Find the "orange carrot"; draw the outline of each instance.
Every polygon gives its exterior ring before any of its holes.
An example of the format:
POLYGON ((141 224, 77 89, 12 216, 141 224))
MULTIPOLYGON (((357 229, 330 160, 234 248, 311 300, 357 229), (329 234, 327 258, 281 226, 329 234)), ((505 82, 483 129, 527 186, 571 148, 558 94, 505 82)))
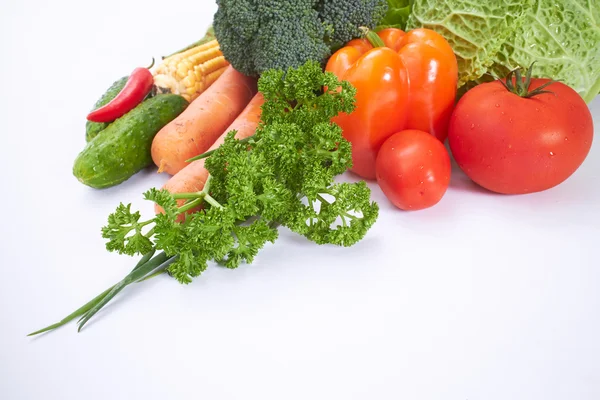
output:
MULTIPOLYGON (((203 188, 209 174, 204 165, 205 159, 200 159, 190 163, 169 179, 163 187, 172 193, 185 193, 201 191, 203 188)), ((261 93, 257 93, 246 107, 235 120, 213 144, 207 151, 216 149, 223 143, 227 133, 233 130, 237 131, 235 139, 244 139, 254 134, 259 123, 262 106, 264 99, 261 93)), ((162 212, 162 208, 156 205, 155 210, 157 213, 162 212)), ((177 200, 180 206, 186 201, 184 200, 177 200)), ((193 212, 199 210, 196 208, 187 212, 193 212)))
POLYGON ((187 165, 186 160, 206 151, 243 110, 256 93, 256 79, 245 76, 229 66, 225 72, 205 91, 189 105, 185 111, 159 131, 153 141, 151 151, 153 161, 159 168, 159 172, 166 172, 172 175, 178 172, 187 165))

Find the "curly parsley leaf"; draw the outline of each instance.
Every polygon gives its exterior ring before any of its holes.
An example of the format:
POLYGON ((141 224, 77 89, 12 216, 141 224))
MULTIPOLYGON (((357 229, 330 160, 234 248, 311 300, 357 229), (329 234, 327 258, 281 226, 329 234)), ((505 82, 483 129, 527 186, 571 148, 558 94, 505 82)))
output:
POLYGON ((144 254, 153 249, 152 241, 143 234, 142 229, 148 223, 140 223, 140 212, 131 212, 131 204, 125 205, 121 203, 117 208, 115 212, 109 215, 108 220, 108 224, 102 228, 102 237, 108 240, 105 247, 109 251, 115 251, 121 254, 133 255, 136 254, 144 254))
POLYGON ((248 226, 241 226, 235 227, 233 231, 236 237, 236 245, 228 252, 225 264, 229 269, 237 268, 243 262, 252 263, 259 250, 268 242, 274 243, 278 236, 278 231, 274 228, 270 227, 268 223, 263 220, 256 220, 248 226))
POLYGON ((172 194, 165 189, 158 190, 154 188, 152 188, 144 193, 144 198, 155 203, 163 209, 164 214, 166 214, 168 219, 176 219, 178 213, 178 207, 177 203, 172 194))

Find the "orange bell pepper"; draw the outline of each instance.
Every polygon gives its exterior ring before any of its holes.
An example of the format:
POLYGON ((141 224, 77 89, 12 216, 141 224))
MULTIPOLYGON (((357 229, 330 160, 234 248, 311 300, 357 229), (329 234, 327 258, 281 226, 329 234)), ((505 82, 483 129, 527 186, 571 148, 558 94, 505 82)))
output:
POLYGON ((408 108, 408 76, 406 67, 396 51, 383 46, 375 48, 366 40, 353 40, 333 54, 327 63, 326 70, 334 73, 339 79, 348 81, 357 89, 355 110, 350 114, 340 114, 332 120, 342 127, 344 136, 352 145, 352 156, 353 162, 352 171, 364 178, 375 179, 375 161, 378 149, 389 136, 405 128, 408 108))
POLYGON ((429 29, 416 29, 406 33, 399 29, 389 28, 376 33, 368 31, 365 38, 352 40, 346 46, 334 53, 327 63, 326 70, 332 72, 340 79, 349 81, 357 88, 356 108, 353 113, 340 115, 333 120, 342 127, 345 138, 353 144, 353 166, 351 170, 366 179, 375 179, 375 158, 382 143, 393 134, 404 129, 416 129, 429 132, 443 142, 446 138, 448 124, 455 102, 458 73, 457 61, 452 48, 442 36, 429 29))

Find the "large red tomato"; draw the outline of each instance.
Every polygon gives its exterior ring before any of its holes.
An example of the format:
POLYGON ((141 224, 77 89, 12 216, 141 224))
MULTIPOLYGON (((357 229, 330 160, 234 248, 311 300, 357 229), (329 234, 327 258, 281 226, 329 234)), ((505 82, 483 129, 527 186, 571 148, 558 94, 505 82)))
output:
POLYGON ((577 170, 589 153, 593 135, 593 123, 591 114, 585 102, 573 89, 559 82, 548 84, 539 95, 531 92, 549 83, 549 79, 531 79, 530 84, 520 79, 521 84, 509 77, 508 88, 500 81, 481 84, 467 92, 458 103, 451 117, 449 129, 449 144, 453 155, 459 166, 474 182, 492 191, 507 194, 521 194, 546 190, 563 182, 577 170), (527 93, 534 94, 527 98, 527 93))

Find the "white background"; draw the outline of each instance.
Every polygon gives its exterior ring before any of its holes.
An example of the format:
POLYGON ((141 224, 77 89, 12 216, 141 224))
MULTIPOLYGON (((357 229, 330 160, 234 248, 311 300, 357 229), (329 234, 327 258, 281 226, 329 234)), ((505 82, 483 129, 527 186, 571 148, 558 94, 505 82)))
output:
MULTIPOLYGON (((114 189, 98 191, 83 186, 70 174, 73 160, 84 145, 85 116, 99 95, 116 79, 149 62, 150 58, 174 51, 201 37, 216 7, 211 1, 63 1, 41 2, 0 0, 1 159, 3 174, 0 226, 0 399, 283 399, 596 400, 600 398, 600 146, 595 142, 587 161, 565 184, 546 192, 524 196, 499 196, 480 190, 459 171, 454 171, 451 188, 440 204, 426 211, 408 213, 395 210, 373 184, 373 197, 382 208, 380 219, 364 241, 351 249, 320 247, 282 230, 280 241, 265 248, 254 264, 234 271, 213 267, 188 287, 163 276, 125 291, 78 335, 74 324, 36 339, 25 338, 26 333, 59 319, 126 275, 136 260, 107 253, 99 231, 107 216, 121 200, 150 215, 152 207, 141 199, 142 192, 167 180, 150 169, 114 189)), ((600 98, 591 103, 596 125, 600 127, 600 98)))

